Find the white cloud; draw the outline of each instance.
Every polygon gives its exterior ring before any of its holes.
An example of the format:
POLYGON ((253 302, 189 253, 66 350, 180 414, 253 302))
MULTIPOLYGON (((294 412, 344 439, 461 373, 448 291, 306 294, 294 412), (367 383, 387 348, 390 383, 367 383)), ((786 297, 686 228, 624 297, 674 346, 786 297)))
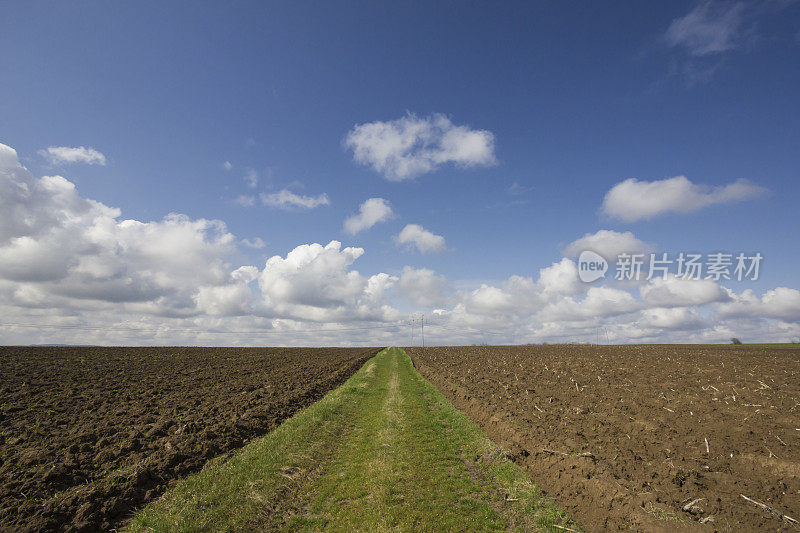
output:
POLYGON ((433 307, 446 305, 452 288, 450 283, 444 276, 436 275, 434 271, 426 268, 415 268, 408 266, 403 268, 398 285, 402 295, 415 306, 424 307, 433 307))
POLYGON ((223 168, 227 171, 228 171, 232 170, 233 166, 233 164, 229 161, 225 161, 223 164, 223 168))
POLYGON ((246 183, 248 187, 253 188, 257 187, 259 177, 257 172, 253 169, 247 169, 247 170, 243 178, 246 183))
MULTIPOLYGON (((431 323, 425 327, 427 342, 448 344, 594 341, 599 330, 612 342, 725 342, 733 335, 751 341, 784 341, 800 336, 800 291, 787 287, 737 293, 712 281, 654 280, 633 288, 585 285, 578 280, 576 263, 567 256, 538 271, 538 277, 514 275, 497 282, 452 280, 430 269, 405 266, 397 276, 381 272, 364 275, 353 267, 365 250, 336 242, 304 244, 266 261, 263 267, 231 264, 231 259, 243 255, 238 246, 262 246, 262 239, 241 240, 231 235, 223 222, 172 214, 150 223, 123 218, 120 210, 80 196, 73 183, 60 176, 35 177, 19 163, 15 150, 0 144, 0 343, 264 345, 397 345, 408 341, 405 319, 415 310, 424 310, 431 323)), ((595 245, 602 251, 646 246, 632 234, 604 231, 581 238, 567 248, 595 245)))
POLYGON ((766 190, 743 179, 721 186, 713 187, 695 184, 682 175, 672 178, 648 182, 631 179, 616 184, 605 196, 602 208, 604 213, 627 222, 633 222, 654 217, 668 213, 690 213, 712 205, 743 201, 764 194, 766 190))
POLYGON ((370 198, 361 204, 358 214, 353 215, 347 218, 344 223, 344 231, 349 234, 354 235, 373 226, 378 223, 387 221, 394 216, 391 208, 386 200, 381 198, 370 198))
POLYGON ((640 301, 634 298, 632 294, 625 290, 603 286, 589 288, 584 299, 580 300, 570 297, 558 297, 552 298, 550 303, 539 312, 540 318, 544 321, 568 321, 592 319, 596 320, 634 312, 639 310, 643 307, 640 301))
POLYGON ((587 234, 566 246, 564 250, 565 257, 577 258, 582 251, 591 250, 601 255, 610 263, 615 262, 618 255, 623 253, 632 254, 647 254, 653 252, 653 247, 635 237, 632 232, 618 232, 611 230, 600 230, 593 234, 587 234))
POLYGON ((398 318, 399 314, 389 307, 382 305, 383 292, 393 284, 396 278, 380 273, 367 279, 349 266, 365 252, 362 248, 350 247, 343 248, 340 242, 332 241, 327 245, 314 244, 298 246, 284 257, 274 256, 268 260, 258 279, 263 305, 272 313, 293 318, 320 322, 324 321, 366 319, 381 319, 398 318))
POLYGON ((675 308, 658 308, 648 309, 642 312, 642 317, 640 325, 650 328, 666 330, 696 330, 706 325, 706 321, 699 315, 695 309, 682 307, 675 308))
POLYGON ((251 195, 240 195, 233 201, 237 204, 243 207, 251 207, 255 205, 256 198, 251 195))
POLYGON ((576 295, 585 292, 588 288, 587 284, 580 281, 576 263, 568 258, 564 258, 560 262, 552 264, 550 267, 540 269, 538 282, 543 294, 547 294, 576 295))
POLYGON ((342 249, 340 241, 332 241, 325 247, 319 244, 302 245, 289 252, 286 257, 274 256, 267 260, 266 265, 259 279, 259 285, 265 298, 273 302, 277 302, 322 307, 331 307, 342 303, 360 293, 364 287, 364 279, 356 272, 348 272, 347 268, 365 252, 362 248, 349 247, 342 249))
POLYGON ((61 164, 82 163, 89 164, 106 165, 107 161, 105 155, 91 147, 86 147, 82 146, 78 147, 52 146, 45 149, 39 150, 39 154, 46 159, 52 164, 61 164))
POLYGON ((466 312, 478 315, 491 316, 496 318, 503 317, 507 320, 516 320, 518 316, 528 319, 543 308, 548 303, 585 293, 589 287, 579 281, 575 263, 568 258, 564 258, 548 267, 540 269, 538 281, 528 277, 513 275, 497 286, 484 283, 478 288, 468 292, 462 292, 460 296, 461 305, 466 312))
POLYGON ((284 189, 276 193, 266 194, 262 193, 260 197, 263 204, 269 206, 284 209, 298 208, 311 209, 321 206, 330 205, 330 201, 326 193, 321 194, 315 197, 311 196, 299 195, 286 189, 284 189))
POLYGON ((446 250, 445 238, 426 230, 422 226, 415 224, 407 224, 395 238, 395 241, 400 245, 414 245, 420 253, 436 252, 437 254, 446 250))
POLYGON ((668 45, 674 47, 682 47, 690 54, 696 56, 706 56, 731 50, 739 46, 740 30, 743 20, 745 4, 740 2, 705 1, 698 5, 686 15, 672 21, 665 35, 665 39, 668 45))
POLYGON ((433 171, 440 166, 449 163, 464 167, 487 166, 495 163, 494 146, 494 135, 489 131, 454 125, 446 116, 438 114, 425 118, 419 118, 411 113, 403 118, 387 122, 378 121, 357 125, 348 134, 344 142, 346 147, 353 150, 355 162, 369 166, 389 180, 396 181, 413 178, 433 171))
POLYGON ((777 319, 789 322, 800 322, 800 290, 784 287, 779 287, 766 291, 760 298, 750 289, 743 291, 741 295, 737 295, 731 292, 731 299, 730 303, 724 303, 719 306, 719 314, 723 317, 764 317, 777 319))
POLYGON ((487 284, 483 284, 479 287, 468 294, 463 294, 460 306, 470 313, 480 315, 484 315, 502 312, 512 311, 515 305, 514 296, 511 292, 499 287, 492 286, 487 284))
POLYGON ((234 239, 221 221, 188 218, 184 215, 170 214, 162 220, 146 223, 133 220, 121 220, 119 210, 79 196, 74 185, 63 177, 51 176, 36 179, 20 164, 13 149, 0 144, 0 277, 20 283, 34 285, 38 290, 65 298, 120 303, 151 302, 156 313, 194 313, 191 297, 199 286, 224 283, 229 271, 225 257, 234 250, 234 239))
POLYGON ((729 301, 730 298, 727 291, 712 280, 704 279, 699 280, 678 278, 670 274, 666 279, 662 277, 656 277, 650 280, 639 289, 642 298, 647 304, 662 307, 679 307, 729 301))
MULTIPOLYGON (((76 342, 126 342, 126 334, 97 327, 123 321, 123 328, 149 327, 151 332, 142 334, 156 343, 187 342, 205 344, 231 344, 231 337, 197 334, 197 329, 225 333, 237 316, 259 330, 295 330, 302 321, 329 322, 377 321, 383 323, 402 318, 385 300, 385 294, 398 279, 383 272, 365 277, 349 267, 364 251, 359 248, 342 248, 340 243, 301 245, 282 258, 278 255, 267 261, 263 270, 247 265, 234 269, 227 260, 236 254, 236 243, 258 247, 265 245, 260 238, 238 241, 220 221, 188 218, 174 213, 157 222, 144 222, 121 219, 119 210, 79 196, 74 185, 60 175, 36 179, 20 164, 15 150, 0 144, 0 316, 14 318, 5 322, 66 323, 78 328, 83 323, 93 328, 76 342), (193 329, 194 334, 168 333, 167 323, 193 329)), ((12 326, 0 328, 0 337, 35 342, 52 334, 62 340, 80 336, 57 329, 34 332, 12 326)), ((335 344, 346 341, 321 333, 314 342, 335 344)))
POLYGON ((249 248, 260 249, 265 248, 266 244, 261 238, 257 237, 252 239, 245 238, 241 240, 242 244, 249 248))
POLYGON ((252 315, 252 307, 253 293, 248 285, 258 277, 259 271, 255 266, 244 266, 232 271, 226 284, 213 286, 201 286, 193 297, 197 308, 206 314, 213 316, 223 316, 228 317, 252 315))
MULTIPOLYGON (((383 301, 386 291, 392 287, 397 282, 398 278, 385 273, 379 273, 368 278, 367 283, 362 295, 365 302, 369 302, 373 304, 379 304, 383 301)), ((390 309, 386 306, 382 306, 384 311, 390 309)))

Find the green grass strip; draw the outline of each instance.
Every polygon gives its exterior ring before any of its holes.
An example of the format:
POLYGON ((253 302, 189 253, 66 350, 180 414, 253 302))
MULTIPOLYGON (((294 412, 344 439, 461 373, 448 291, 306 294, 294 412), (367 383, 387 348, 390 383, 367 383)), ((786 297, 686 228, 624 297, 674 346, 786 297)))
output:
POLYGON ((339 388, 279 426, 275 431, 253 442, 232 457, 178 483, 164 497, 138 512, 127 529, 131 531, 248 531, 258 529, 314 531, 487 531, 491 530, 556 531, 579 530, 503 452, 414 369, 408 356, 401 349, 391 348, 380 352, 339 388))

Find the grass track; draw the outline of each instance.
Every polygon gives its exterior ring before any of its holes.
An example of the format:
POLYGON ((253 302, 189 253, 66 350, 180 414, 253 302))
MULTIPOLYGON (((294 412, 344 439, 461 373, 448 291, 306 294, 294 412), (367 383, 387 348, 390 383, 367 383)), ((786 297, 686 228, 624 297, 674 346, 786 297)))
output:
POLYGON ((225 462, 221 462, 177 484, 172 491, 137 514, 128 528, 132 531, 239 531, 259 529, 359 531, 394 530, 524 530, 563 531, 552 524, 577 529, 555 505, 471 422, 415 371, 408 356, 400 349, 390 348, 375 356, 346 383, 225 462))

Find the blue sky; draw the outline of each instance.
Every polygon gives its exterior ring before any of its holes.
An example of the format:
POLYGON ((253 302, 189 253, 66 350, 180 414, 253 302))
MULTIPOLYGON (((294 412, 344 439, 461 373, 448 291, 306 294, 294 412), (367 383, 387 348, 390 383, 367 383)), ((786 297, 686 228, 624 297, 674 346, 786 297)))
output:
MULTIPOLYGON (((121 210, 118 220, 159 221, 171 213, 223 222, 237 243, 223 253, 231 269, 249 264, 263 270, 266 258, 285 255, 301 244, 338 242, 367 251, 349 266, 366 277, 381 273, 400 278, 403 268, 430 269, 462 294, 426 307, 399 293, 384 302, 402 312, 458 309, 481 284, 499 288, 511 275, 539 279, 540 270, 560 261, 570 242, 601 230, 629 232, 658 251, 759 252, 765 257, 760 280, 725 284, 738 295, 751 288, 760 297, 778 287, 796 291, 797 242, 800 153, 800 5, 796 2, 734 3, 683 2, 606 4, 456 3, 185 3, 7 2, 0 18, 0 142, 14 149, 32 176, 61 175, 75 185, 80 196, 121 210), (357 159, 347 136, 360 124, 396 125, 407 116, 430 125, 441 114, 455 127, 490 136, 489 153, 447 159, 419 175, 398 181, 357 159), (628 221, 603 210, 605 194, 627 179, 653 182, 683 175, 703 193, 716 190, 724 199, 683 213, 665 206, 648 218, 628 221), (351 236, 342 225, 369 198, 384 198, 394 217, 351 236), (416 224, 446 240, 445 250, 427 254, 395 241, 407 224, 416 224), (105 156, 105 164, 72 163, 39 154, 49 147, 90 147, 105 156), (259 198, 285 190, 310 199, 326 195, 328 205, 287 209, 263 204, 259 198), (731 200, 722 189, 743 178, 752 188, 731 200), (254 249, 240 242, 258 237, 266 246, 254 249), (241 197, 252 197, 253 206, 243 207, 241 197), (244 177, 257 176, 255 188, 244 177)), ((23 288, 68 293, 66 279, 44 281, 8 276, 6 312, 18 316, 27 308, 33 323, 73 316, 76 326, 94 323, 107 298, 87 297, 36 311, 10 296, 23 288)), ((265 304, 253 280, 251 296, 272 310, 254 312, 245 329, 282 326, 276 319, 336 326, 347 319, 279 312, 277 303, 265 304)), ((794 293, 788 293, 788 312, 747 315, 754 336, 782 324, 781 335, 800 334, 794 293)), ((120 327, 171 323, 171 313, 124 309, 116 319, 120 327)), ((704 335, 697 329, 677 332, 649 331, 641 340, 720 340, 729 332, 704 335)), ((497 327, 474 314, 458 320, 446 311, 440 316, 465 327, 497 327)), ((704 317, 714 315, 716 306, 742 303, 707 301, 699 307, 672 306, 704 317)), ((176 330, 200 324, 210 313, 181 314, 176 330)), ((540 341, 543 330, 520 328, 514 337, 540 341)), ((701 329, 722 331, 720 318, 709 319, 701 329)), ((573 320, 540 318, 540 327, 573 320)), ((20 332, 6 331, 5 340, 20 342, 20 332)), ((400 321, 399 315, 383 315, 380 321, 400 321)))

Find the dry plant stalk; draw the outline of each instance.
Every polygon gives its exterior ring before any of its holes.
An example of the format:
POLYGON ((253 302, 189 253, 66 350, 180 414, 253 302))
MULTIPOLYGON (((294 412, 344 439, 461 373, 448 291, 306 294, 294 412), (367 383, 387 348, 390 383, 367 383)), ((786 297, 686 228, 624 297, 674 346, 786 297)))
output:
POLYGON ((556 524, 552 524, 553 527, 566 531, 575 533, 579 533, 577 530, 571 529, 567 527, 561 526, 556 524))
POLYGON ((770 512, 779 518, 789 523, 794 524, 798 524, 797 520, 784 514, 777 510, 767 505, 760 502, 754 500, 742 494, 739 495, 744 499, 756 505, 761 508, 770 512))

